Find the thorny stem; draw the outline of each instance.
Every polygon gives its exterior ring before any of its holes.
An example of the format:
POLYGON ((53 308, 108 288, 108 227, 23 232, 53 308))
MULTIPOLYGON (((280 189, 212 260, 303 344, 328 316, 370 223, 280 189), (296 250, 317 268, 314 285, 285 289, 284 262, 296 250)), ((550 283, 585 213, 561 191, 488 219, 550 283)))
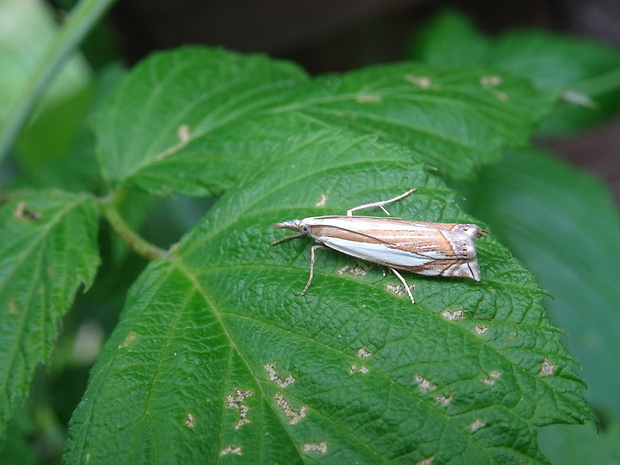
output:
POLYGON ((148 260, 154 260, 165 256, 168 252, 156 246, 147 241, 134 231, 124 220, 119 213, 117 206, 125 195, 124 191, 117 191, 99 201, 102 213, 108 221, 117 235, 135 252, 148 260))

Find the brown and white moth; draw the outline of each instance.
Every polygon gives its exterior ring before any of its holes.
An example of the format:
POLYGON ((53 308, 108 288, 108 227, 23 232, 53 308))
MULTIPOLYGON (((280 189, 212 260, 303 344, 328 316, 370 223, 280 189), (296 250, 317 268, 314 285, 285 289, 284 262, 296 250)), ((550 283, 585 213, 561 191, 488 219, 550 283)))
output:
POLYGON ((365 208, 378 207, 389 215, 383 206, 408 196, 417 189, 412 189, 389 200, 362 205, 349 210, 346 216, 336 215, 313 217, 274 224, 274 227, 289 229, 299 233, 273 242, 272 245, 286 240, 303 236, 310 236, 318 243, 311 248, 310 277, 301 294, 305 294, 313 279, 316 248, 330 248, 357 258, 377 263, 387 267, 400 279, 413 304, 414 299, 405 280, 397 270, 404 270, 424 275, 455 277, 465 277, 480 281, 480 274, 474 240, 488 233, 474 224, 439 223, 410 221, 397 218, 362 216, 353 216, 351 212, 365 208))

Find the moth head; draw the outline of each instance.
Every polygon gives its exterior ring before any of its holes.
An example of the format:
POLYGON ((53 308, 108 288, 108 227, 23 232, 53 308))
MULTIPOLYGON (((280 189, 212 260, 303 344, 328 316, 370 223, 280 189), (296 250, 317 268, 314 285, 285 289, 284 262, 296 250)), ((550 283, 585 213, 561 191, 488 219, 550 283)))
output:
POLYGON ((457 229, 463 232, 467 235, 473 239, 479 238, 484 236, 488 234, 488 231, 481 229, 475 224, 457 224, 454 229, 457 229))
POLYGON ((296 219, 294 220, 286 221, 281 223, 277 223, 273 224, 274 227, 279 228, 289 229, 297 232, 303 235, 306 235, 310 233, 310 229, 308 225, 307 225, 301 220, 296 219))

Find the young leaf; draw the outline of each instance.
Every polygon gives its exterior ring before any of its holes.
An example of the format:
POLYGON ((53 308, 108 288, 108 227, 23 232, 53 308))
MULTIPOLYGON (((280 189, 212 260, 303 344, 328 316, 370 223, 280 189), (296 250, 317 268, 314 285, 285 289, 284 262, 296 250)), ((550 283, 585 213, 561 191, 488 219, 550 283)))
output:
POLYGON ((477 167, 494 159, 502 145, 522 145, 529 136, 532 124, 547 112, 551 101, 547 95, 536 91, 524 80, 479 69, 448 71, 417 64, 384 65, 340 76, 329 76, 312 81, 291 65, 258 56, 242 56, 217 50, 187 48, 153 56, 137 67, 103 107, 96 126, 99 142, 99 158, 104 176, 111 184, 132 185, 156 194, 173 191, 189 195, 208 195, 222 192, 263 165, 270 152, 260 151, 265 132, 273 133, 278 141, 296 136, 305 130, 334 126, 351 128, 364 135, 375 134, 409 147, 423 160, 450 176, 470 177, 477 167))
POLYGON ((427 221, 472 222, 457 206, 449 189, 401 148, 367 137, 353 138, 342 131, 324 130, 260 148, 272 150, 275 161, 246 179, 243 189, 230 190, 167 258, 153 263, 131 290, 122 318, 96 365, 84 399, 72 418, 66 463, 173 463, 233 460, 237 463, 431 463, 446 463, 458 457, 459 463, 547 463, 536 446, 535 426, 556 422, 583 422, 592 416, 579 391, 583 386, 573 369, 574 361, 559 343, 559 333, 549 322, 540 304, 543 293, 531 277, 491 235, 477 241, 483 281, 406 276, 415 286, 416 305, 398 293, 398 281, 335 251, 318 251, 314 282, 305 296, 299 294, 307 279, 311 240, 299 239, 272 246, 268 245, 284 233, 271 227, 273 222, 321 214, 341 214, 353 206, 391 197, 415 186, 419 190, 406 199, 388 206, 393 215, 427 221))
POLYGON ((51 353, 61 320, 70 306, 80 285, 88 286, 92 283, 99 261, 96 246, 96 237, 98 216, 96 206, 89 196, 71 194, 58 191, 46 191, 26 194, 0 208, 0 317, 0 393, 0 432, 5 429, 14 409, 23 399, 29 390, 35 370, 39 363, 47 361, 51 353))

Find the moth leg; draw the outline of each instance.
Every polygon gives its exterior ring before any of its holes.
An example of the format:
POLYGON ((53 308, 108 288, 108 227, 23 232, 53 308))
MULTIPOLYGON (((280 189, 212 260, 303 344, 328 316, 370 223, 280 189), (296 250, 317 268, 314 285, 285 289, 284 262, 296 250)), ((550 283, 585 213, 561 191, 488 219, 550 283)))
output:
POLYGON ((404 288, 410 299, 413 305, 415 302, 413 296, 409 287, 407 283, 400 273, 396 270, 394 268, 390 268, 390 269, 396 276, 401 282, 404 286, 404 288))
POLYGON ((313 279, 314 270, 315 256, 315 250, 322 248, 328 248, 327 246, 320 244, 316 244, 318 245, 314 245, 311 249, 310 270, 310 275, 306 285, 300 295, 304 295, 308 289, 313 279))
POLYGON ((347 216, 352 216, 352 212, 358 210, 366 208, 379 207, 389 216, 389 213, 383 206, 389 203, 391 203, 401 199, 407 196, 416 190, 416 188, 412 188, 404 193, 391 199, 362 205, 351 209, 347 211, 347 216))
POLYGON ((270 245, 275 245, 279 243, 283 242, 287 240, 296 238, 304 236, 303 234, 297 234, 289 236, 288 236, 272 242, 271 241, 270 245))

